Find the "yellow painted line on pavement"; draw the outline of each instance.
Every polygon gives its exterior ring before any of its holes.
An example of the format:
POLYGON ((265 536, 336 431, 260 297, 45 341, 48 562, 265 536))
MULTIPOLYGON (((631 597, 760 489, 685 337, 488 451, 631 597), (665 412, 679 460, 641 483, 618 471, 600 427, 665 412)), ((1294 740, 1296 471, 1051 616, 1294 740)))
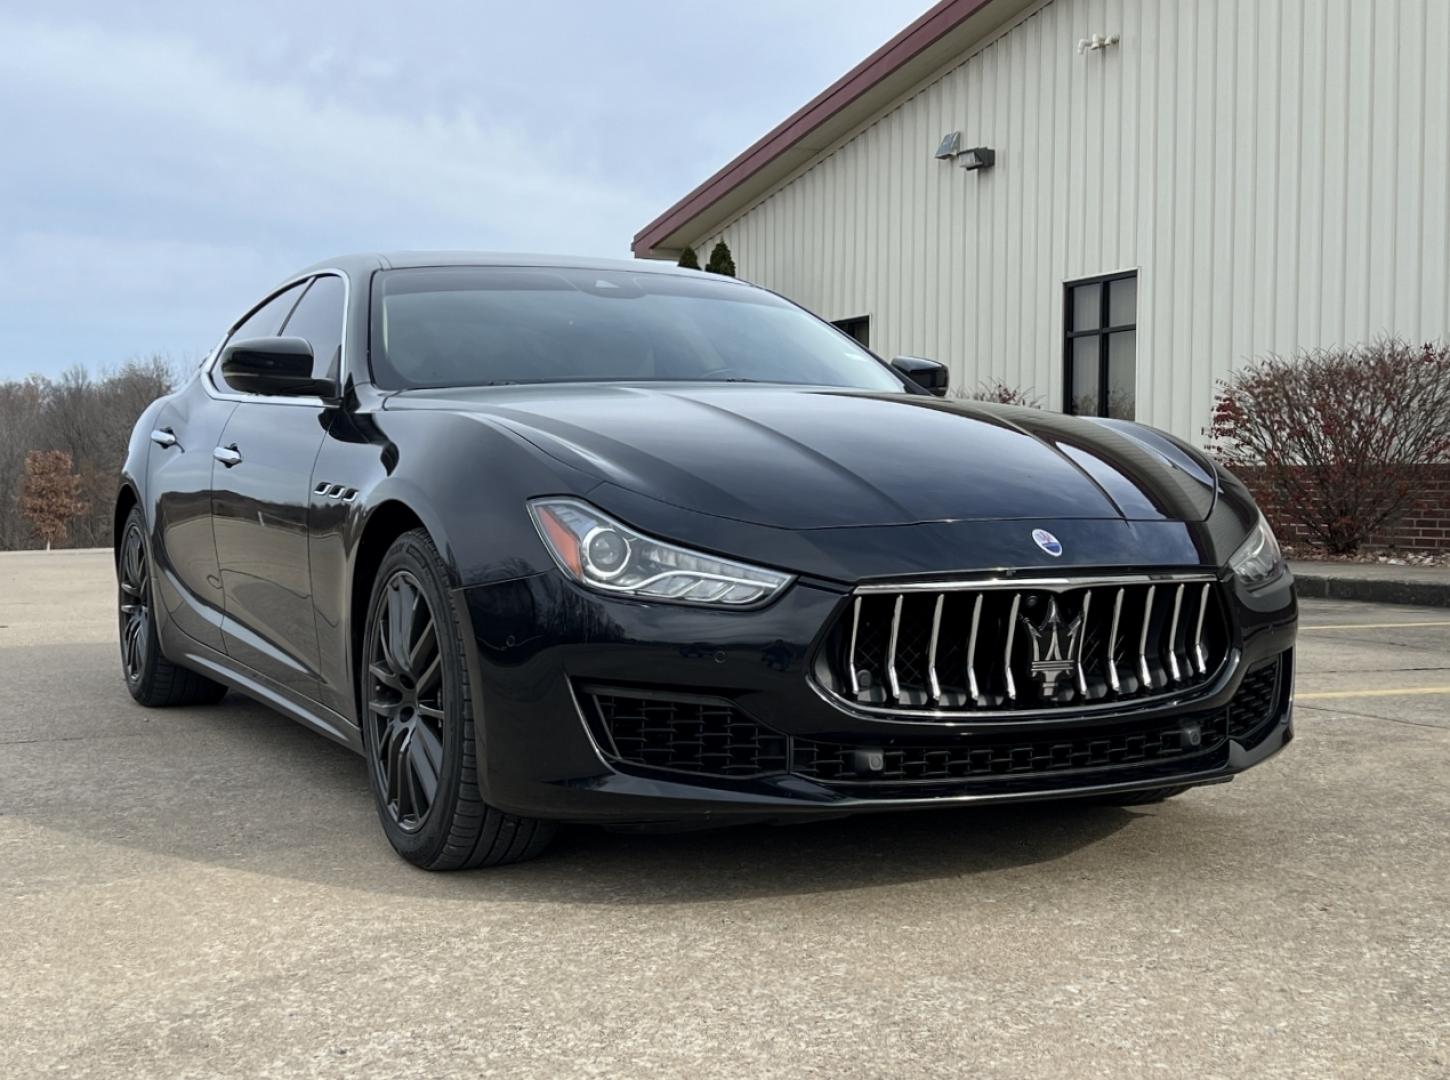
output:
POLYGON ((1435 695, 1450 694, 1450 686, 1440 686, 1438 687, 1418 687, 1394 689, 1373 689, 1296 693, 1295 700, 1320 700, 1367 697, 1386 697, 1420 695, 1435 695))
POLYGON ((1337 630, 1360 629, 1377 629, 1450 626, 1450 620, 1436 620, 1432 621, 1372 623, 1332 624, 1301 624, 1299 630, 1337 630))

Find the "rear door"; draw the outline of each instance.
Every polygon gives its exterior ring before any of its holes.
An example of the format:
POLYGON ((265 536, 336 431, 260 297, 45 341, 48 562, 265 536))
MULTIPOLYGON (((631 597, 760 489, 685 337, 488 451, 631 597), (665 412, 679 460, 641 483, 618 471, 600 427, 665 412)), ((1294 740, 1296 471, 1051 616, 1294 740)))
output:
MULTIPOLYGON (((221 651, 224 597, 213 533, 211 494, 215 446, 237 405, 218 391, 206 371, 201 371, 163 407, 150 434, 147 487, 155 507, 152 546, 158 568, 156 588, 174 626, 203 644, 221 651)), ((293 286, 264 301, 236 327, 233 337, 265 336, 276 333, 303 292, 303 284, 293 286)))
MULTIPOLYGON (((309 562, 308 521, 313 469, 332 411, 318 399, 237 394, 237 405, 217 442, 212 501, 216 546, 225 601, 224 642, 229 655, 289 690, 313 700, 318 700, 318 645, 309 562)), ((341 278, 329 275, 315 278, 277 333, 307 338, 314 348, 314 375, 328 375, 341 342, 345 291, 341 278)))

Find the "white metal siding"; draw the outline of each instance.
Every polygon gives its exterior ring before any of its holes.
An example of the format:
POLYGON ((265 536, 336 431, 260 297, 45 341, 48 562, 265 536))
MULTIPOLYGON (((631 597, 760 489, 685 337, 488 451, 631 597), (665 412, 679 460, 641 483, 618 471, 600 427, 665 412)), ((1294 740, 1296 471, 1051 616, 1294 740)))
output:
POLYGON ((1137 418, 1199 441, 1207 424, 1215 380, 1249 355, 1365 340, 1390 331, 1418 341, 1444 338, 1450 309, 1450 0, 1052 0, 816 161, 725 227, 697 243, 702 261, 723 234, 743 277, 776 289, 830 319, 869 314, 872 347, 882 354, 927 354, 950 363, 957 387, 992 377, 1037 392, 1051 408, 1061 408, 1063 282, 1114 270, 1139 268, 1137 418), (998 152, 994 170, 972 174, 931 157, 942 134, 955 129, 998 152), (1094 33, 1123 35, 1121 45, 1078 56, 1076 42, 1094 33))

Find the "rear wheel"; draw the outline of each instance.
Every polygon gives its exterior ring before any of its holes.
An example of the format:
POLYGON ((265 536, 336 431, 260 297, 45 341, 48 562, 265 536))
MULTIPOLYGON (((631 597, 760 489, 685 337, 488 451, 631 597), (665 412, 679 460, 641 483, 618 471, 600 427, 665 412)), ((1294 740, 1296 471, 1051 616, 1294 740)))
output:
POLYGON ((417 529, 398 538, 383 559, 374 583, 366 620, 360 680, 364 742, 378 815, 389 841, 403 858, 428 870, 447 870, 506 864, 533 857, 542 850, 555 830, 552 823, 506 814, 484 803, 479 789, 473 691, 469 684, 460 631, 447 595, 444 565, 426 532, 417 529))
POLYGON ((148 707, 158 707, 216 703, 226 693, 226 687, 195 672, 171 663, 161 652, 152 603, 149 559, 146 544, 144 521, 140 508, 135 507, 127 518, 117 558, 119 635, 123 672, 128 690, 136 701, 148 707))

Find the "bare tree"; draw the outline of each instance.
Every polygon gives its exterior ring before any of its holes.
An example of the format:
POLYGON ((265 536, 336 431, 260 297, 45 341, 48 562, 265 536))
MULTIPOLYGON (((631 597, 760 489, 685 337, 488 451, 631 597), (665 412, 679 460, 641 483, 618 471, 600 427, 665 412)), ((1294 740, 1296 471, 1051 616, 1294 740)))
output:
POLYGON ((72 368, 56 381, 37 377, 22 381, 0 382, 0 550, 29 546, 34 532, 19 512, 27 453, 32 450, 58 450, 70 455, 71 469, 80 481, 78 496, 88 509, 67 523, 67 541, 82 546, 105 546, 111 542, 111 513, 119 471, 135 421, 150 402, 170 391, 174 381, 174 368, 168 359, 157 356, 129 362, 118 370, 104 370, 96 377, 83 368, 72 368))
POLYGON ((38 445, 41 413, 47 391, 47 383, 36 376, 26 380, 0 383, 0 550, 10 550, 26 545, 30 535, 29 527, 20 514, 20 499, 24 482, 25 453, 38 445))

